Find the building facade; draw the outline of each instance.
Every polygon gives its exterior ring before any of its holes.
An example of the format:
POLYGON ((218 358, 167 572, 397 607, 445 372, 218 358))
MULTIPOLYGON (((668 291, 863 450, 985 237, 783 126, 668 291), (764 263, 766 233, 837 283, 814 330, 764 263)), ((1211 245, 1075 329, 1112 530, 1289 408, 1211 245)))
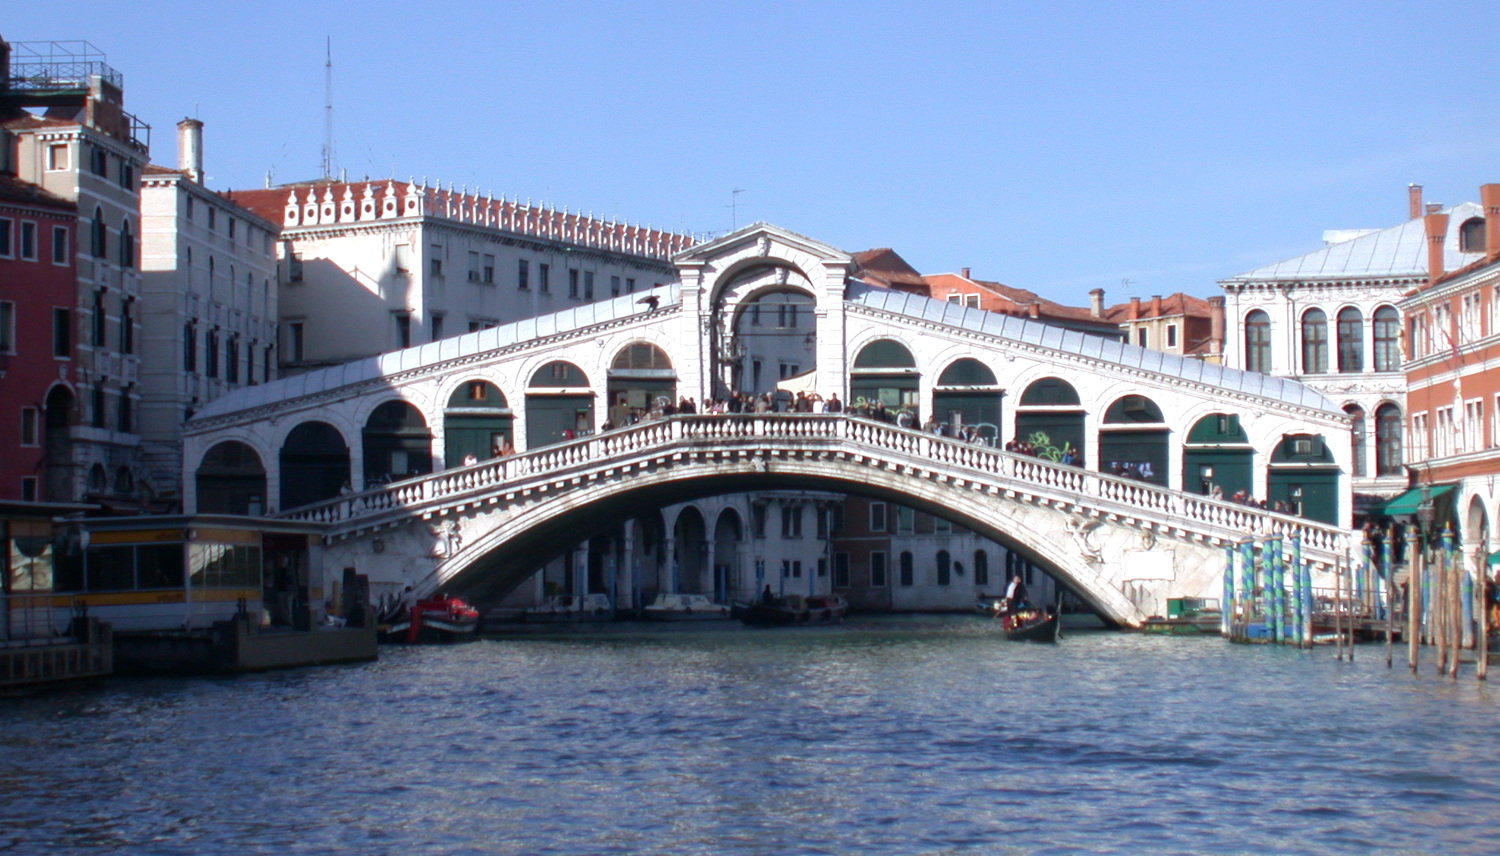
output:
MULTIPOLYGON (((1324 248, 1222 280, 1228 333, 1225 344, 1225 365, 1296 379, 1336 401, 1352 422, 1351 474, 1358 514, 1406 489, 1408 463, 1422 459, 1404 449, 1402 426, 1406 418, 1407 375, 1403 370, 1403 296, 1429 280, 1428 241, 1423 214, 1432 207, 1422 204, 1419 186, 1409 191, 1409 220, 1381 230, 1348 230, 1324 233, 1324 248)), ((1445 210, 1448 225, 1438 244, 1443 270, 1457 270, 1484 256, 1463 225, 1483 216, 1478 204, 1464 203, 1445 210)))

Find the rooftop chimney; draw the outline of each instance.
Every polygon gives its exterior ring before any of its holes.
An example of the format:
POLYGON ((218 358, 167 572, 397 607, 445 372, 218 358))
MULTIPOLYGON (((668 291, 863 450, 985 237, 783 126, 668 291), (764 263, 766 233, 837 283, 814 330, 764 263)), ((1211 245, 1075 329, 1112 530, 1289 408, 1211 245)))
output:
POLYGON ((178 169, 185 173, 190 180, 201 184, 203 175, 202 131, 203 122, 192 118, 185 118, 177 124, 178 134, 178 169))
POLYGON ((1211 348, 1215 353, 1222 354, 1226 322, 1226 299, 1222 294, 1207 298, 1210 309, 1210 332, 1211 348))
POLYGON ((1153 295, 1151 299, 1150 310, 1151 308, 1151 317, 1156 318, 1162 317, 1162 299, 1160 295, 1153 295))
POLYGON ((961 276, 965 279, 971 279, 971 267, 963 267, 961 270, 961 276))
POLYGON ((1090 301, 1090 311, 1091 317, 1098 319, 1103 317, 1104 288, 1097 288, 1089 291, 1090 301))
POLYGON ((1487 184, 1480 187, 1480 197, 1485 219, 1485 240, 1486 258, 1490 261, 1500 257, 1500 184, 1487 184))
POLYGON ((1416 184, 1408 184, 1409 206, 1409 219, 1416 219, 1422 216, 1423 212, 1422 195, 1423 186, 1416 184))
POLYGON ((1140 318, 1141 300, 1137 295, 1130 298, 1129 320, 1136 320, 1140 318))
POLYGON ((1428 285, 1432 284, 1442 277, 1445 271, 1444 260, 1444 246, 1448 229, 1449 215, 1434 210, 1434 206, 1430 204, 1424 222, 1427 244, 1428 268, 1428 285))

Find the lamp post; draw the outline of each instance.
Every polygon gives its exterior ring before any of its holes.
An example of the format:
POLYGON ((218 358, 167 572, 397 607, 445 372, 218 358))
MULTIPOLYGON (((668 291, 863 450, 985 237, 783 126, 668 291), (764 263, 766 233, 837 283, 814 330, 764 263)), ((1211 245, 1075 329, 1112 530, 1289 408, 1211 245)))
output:
POLYGON ((1434 514, 1430 486, 1422 485, 1420 503, 1416 511, 1416 534, 1410 564, 1411 572, 1408 583, 1408 606, 1407 627, 1409 668, 1415 673, 1418 667, 1418 649, 1421 620, 1421 583, 1426 571, 1426 539, 1432 525, 1434 514))

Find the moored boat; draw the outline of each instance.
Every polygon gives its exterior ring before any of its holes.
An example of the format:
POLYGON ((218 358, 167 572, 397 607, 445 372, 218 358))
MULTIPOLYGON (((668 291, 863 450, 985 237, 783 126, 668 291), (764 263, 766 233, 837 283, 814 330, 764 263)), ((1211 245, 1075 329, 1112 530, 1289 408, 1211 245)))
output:
POLYGON ((642 609, 642 618, 646 620, 659 621, 676 621, 717 619, 728 618, 730 614, 729 607, 713 602, 708 596, 700 594, 668 593, 659 593, 651 603, 642 609))
POLYGON ((479 611, 460 598, 438 594, 417 602, 409 608, 397 612, 382 628, 381 637, 387 642, 422 643, 446 643, 476 639, 479 622, 479 611))
POLYGON ((758 626, 780 626, 811 623, 832 623, 842 620, 847 611, 847 601, 840 595, 805 596, 794 594, 777 597, 764 597, 757 602, 736 604, 734 613, 744 624, 758 626))
POLYGON ((536 622, 546 623, 559 622, 606 621, 614 618, 614 609, 606 594, 599 593, 580 595, 556 595, 549 597, 540 605, 527 609, 524 614, 524 621, 529 623, 536 622))

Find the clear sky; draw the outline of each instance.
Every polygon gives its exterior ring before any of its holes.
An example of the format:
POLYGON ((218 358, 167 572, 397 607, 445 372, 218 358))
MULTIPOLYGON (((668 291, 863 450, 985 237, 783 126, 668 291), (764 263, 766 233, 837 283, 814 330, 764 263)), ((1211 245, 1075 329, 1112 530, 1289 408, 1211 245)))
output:
POLYGON ((186 115, 204 120, 208 184, 218 190, 317 177, 325 128, 325 43, 332 38, 335 162, 351 177, 415 177, 675 230, 709 232, 762 219, 849 251, 889 245, 925 274, 961 269, 1076 305, 1101 286, 1109 303, 1179 291, 1209 297, 1221 278, 1317 248, 1324 229, 1385 227, 1406 219, 1408 182, 1425 185, 1427 200, 1451 204, 1476 198, 1479 184, 1500 181, 1500 77, 1492 68, 1500 2, 1326 2, 823 2, 690 3, 406 2, 267 2, 17 4, 0 19, 0 34, 10 41, 87 40, 126 76, 126 108, 151 125, 154 161, 175 165, 174 123, 186 115))

